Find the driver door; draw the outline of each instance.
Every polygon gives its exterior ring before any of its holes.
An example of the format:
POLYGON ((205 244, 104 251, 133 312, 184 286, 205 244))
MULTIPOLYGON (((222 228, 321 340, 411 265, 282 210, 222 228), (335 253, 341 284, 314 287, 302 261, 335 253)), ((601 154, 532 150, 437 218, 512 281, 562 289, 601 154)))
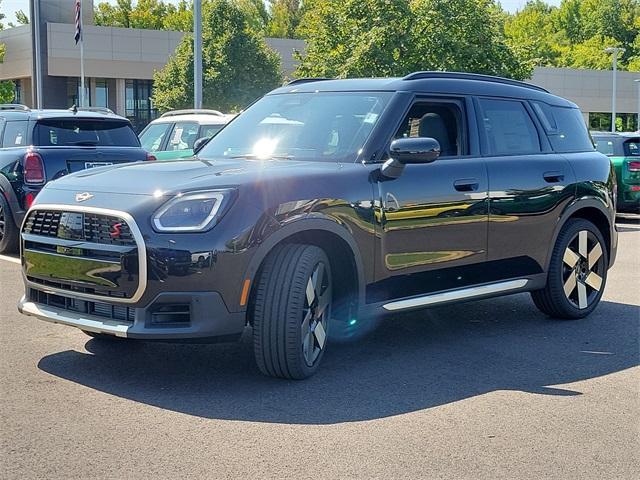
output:
POLYGON ((465 107, 462 99, 416 99, 394 137, 433 137, 441 144, 441 156, 431 164, 408 164, 398 179, 385 179, 377 182, 380 230, 379 254, 376 269, 376 283, 371 290, 368 301, 377 302, 465 286, 476 283, 481 264, 487 260, 488 186, 486 166, 481 157, 470 155, 465 107))

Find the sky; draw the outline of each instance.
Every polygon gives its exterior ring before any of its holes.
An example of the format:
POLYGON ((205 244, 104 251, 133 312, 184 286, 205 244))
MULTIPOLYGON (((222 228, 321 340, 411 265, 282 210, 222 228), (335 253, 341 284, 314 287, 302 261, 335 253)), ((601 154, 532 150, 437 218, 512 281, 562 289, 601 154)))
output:
MULTIPOLYGON (((0 0, 0 13, 4 13, 6 17, 3 21, 5 24, 9 22, 15 22, 15 12, 18 10, 23 10, 28 16, 29 6, 29 0, 0 0)), ((522 9, 527 0, 499 0, 505 10, 512 12, 522 9)), ((560 0, 545 0, 548 4, 556 5, 560 4, 560 0)), ((115 4, 117 0, 105 0, 109 3, 115 4)), ((173 3, 177 3, 178 0, 167 0, 173 3)), ((94 4, 96 4, 103 0, 94 0, 94 4)))

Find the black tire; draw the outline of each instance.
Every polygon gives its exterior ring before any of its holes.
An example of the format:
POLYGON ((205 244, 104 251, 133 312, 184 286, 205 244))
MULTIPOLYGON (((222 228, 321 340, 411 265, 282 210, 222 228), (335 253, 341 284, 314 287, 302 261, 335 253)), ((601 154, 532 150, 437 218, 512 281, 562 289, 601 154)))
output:
POLYGON ((316 246, 295 244, 285 244, 275 248, 266 259, 256 284, 256 289, 252 303, 253 333, 254 352, 257 365, 265 375, 289 379, 304 379, 314 374, 319 367, 327 345, 328 325, 331 314, 331 273, 328 259, 324 251, 316 246), (311 292, 307 291, 310 284, 311 292))
POLYGON ((582 219, 571 219, 563 227, 556 241, 550 262, 546 288, 531 292, 532 299, 539 310, 551 317, 562 319, 577 319, 586 317, 597 307, 604 291, 608 266, 608 254, 603 235, 592 222, 582 219))
POLYGON ((7 201, 4 196, 3 192, 0 191, 0 254, 5 253, 12 253, 17 252, 19 243, 19 230, 15 223, 7 201))

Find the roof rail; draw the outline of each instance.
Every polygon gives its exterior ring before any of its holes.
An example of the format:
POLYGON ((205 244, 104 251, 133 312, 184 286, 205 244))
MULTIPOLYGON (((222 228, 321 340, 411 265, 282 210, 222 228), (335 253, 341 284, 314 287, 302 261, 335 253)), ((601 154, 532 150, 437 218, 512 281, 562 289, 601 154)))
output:
POLYGON ((20 104, 0 104, 0 110, 8 110, 25 111, 29 111, 31 110, 28 106, 20 104))
POLYGON ((318 81, 320 81, 335 80, 331 78, 320 77, 318 78, 306 77, 304 78, 295 79, 287 83, 285 86, 289 86, 299 84, 308 83, 318 81))
POLYGON ((458 72, 423 71, 420 71, 409 74, 402 78, 402 80, 413 80, 433 78, 442 79, 456 79, 482 81, 505 84, 522 87, 549 93, 547 90, 539 86, 515 80, 494 76, 481 74, 458 72))
POLYGON ((208 109, 183 109, 179 110, 169 111, 162 114, 161 117, 166 117, 183 115, 194 114, 206 114, 220 116, 225 116, 222 112, 216 110, 208 109))
POLYGON ((75 114, 79 111, 83 111, 100 113, 107 114, 115 114, 111 109, 104 107, 91 106, 87 107, 79 107, 75 105, 67 109, 75 114))

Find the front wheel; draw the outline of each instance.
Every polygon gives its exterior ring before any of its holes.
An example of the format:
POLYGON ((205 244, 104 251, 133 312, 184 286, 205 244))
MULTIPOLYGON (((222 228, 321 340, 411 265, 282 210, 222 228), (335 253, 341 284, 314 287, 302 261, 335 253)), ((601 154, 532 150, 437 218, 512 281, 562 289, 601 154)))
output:
POLYGON ((314 245, 286 244, 278 247, 267 258, 257 281, 256 290, 253 302, 253 338, 255 359, 260 370, 266 375, 289 379, 302 379, 313 375, 318 369, 326 348, 332 298, 331 271, 329 261, 324 251, 314 245))
POLYGON ((0 254, 5 253, 11 253, 18 250, 18 244, 19 234, 18 229, 14 222, 13 217, 3 193, 0 190, 0 254))
POLYGON ((566 319, 578 319, 589 315, 597 306, 602 296, 605 287, 608 265, 608 255, 605 242, 601 232, 593 223, 583 219, 573 219, 568 221, 562 229, 555 244, 550 263, 546 288, 531 293, 535 305, 544 313, 552 317, 566 319))

